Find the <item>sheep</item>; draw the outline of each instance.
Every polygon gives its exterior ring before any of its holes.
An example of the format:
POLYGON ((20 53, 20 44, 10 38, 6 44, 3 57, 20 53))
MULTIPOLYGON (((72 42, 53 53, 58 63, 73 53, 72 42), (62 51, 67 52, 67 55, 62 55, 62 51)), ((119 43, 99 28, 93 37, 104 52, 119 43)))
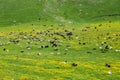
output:
POLYGON ((74 67, 78 66, 78 64, 76 63, 72 63, 73 68, 74 67))
POLYGON ((106 67, 111 68, 111 65, 109 64, 105 64, 106 67))

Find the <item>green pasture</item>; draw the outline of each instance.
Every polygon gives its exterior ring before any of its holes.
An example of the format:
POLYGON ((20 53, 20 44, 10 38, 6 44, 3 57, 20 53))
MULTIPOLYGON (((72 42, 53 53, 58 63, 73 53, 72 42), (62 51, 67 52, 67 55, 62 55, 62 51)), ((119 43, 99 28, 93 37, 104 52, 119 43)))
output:
POLYGON ((0 0, 0 80, 120 80, 120 0, 0 0))
POLYGON ((0 79, 3 80, 119 80, 120 78, 119 73, 120 75, 120 52, 115 50, 120 50, 120 26, 119 22, 101 22, 103 23, 86 24, 78 26, 67 26, 69 25, 61 26, 55 25, 55 27, 51 27, 50 25, 47 25, 47 27, 36 25, 37 26, 32 26, 27 24, 23 24, 20 28, 20 25, 16 27, 16 26, 7 27, 1 28, 0 37, 0 41, 3 45, 0 46, 0 79), (49 34, 54 34, 52 33, 59 32, 66 36, 66 39, 60 36, 55 34, 51 37, 47 36, 43 36, 44 34, 41 35, 36 33, 39 32, 46 31, 49 30, 49 34), (55 47, 52 47, 48 40, 52 40, 55 36, 59 41, 60 46, 57 47, 58 50, 56 52, 55 47), (69 40, 66 35, 65 35, 64 30, 68 30, 72 32, 73 33, 72 37, 73 38, 69 40), (11 39, 19 40, 19 43, 16 43, 10 42, 10 38, 11 39), (49 45, 49 48, 40 48, 41 45, 49 45), (102 50, 103 48, 104 50, 106 45, 108 45, 110 49, 103 51, 102 50), (41 41, 34 40, 36 37, 40 39, 41 41), (20 35, 20 33, 26 33, 26 35, 20 35), (31 40, 27 39, 31 36, 33 39, 31 40), (110 64, 110 68, 106 66, 106 64, 110 64), (106 42, 106 44, 104 45, 100 45, 104 42, 106 42), (30 49, 27 48, 27 46, 30 46, 30 49), (72 65, 77 63, 77 66, 72 65), (26 43, 31 42, 30 45, 26 43), (109 40, 108 37, 112 37, 109 40), (85 45, 82 44, 85 43, 85 45), (20 51, 25 51, 23 52, 20 51))
POLYGON ((69 24, 84 23, 106 21, 111 20, 115 21, 120 19, 120 1, 118 0, 82 0, 18 0, 0 0, 0 27, 14 25, 20 25, 24 23, 24 24, 29 23, 33 23, 46 24, 50 23, 51 24, 60 23, 69 24))

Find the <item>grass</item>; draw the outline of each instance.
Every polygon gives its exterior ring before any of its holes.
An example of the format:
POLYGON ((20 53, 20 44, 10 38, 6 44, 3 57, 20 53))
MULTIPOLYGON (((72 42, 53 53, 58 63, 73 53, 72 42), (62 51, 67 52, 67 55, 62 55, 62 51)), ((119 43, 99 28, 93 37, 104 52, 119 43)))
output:
POLYGON ((119 80, 120 78, 119 73, 120 75, 120 68, 119 70, 120 64, 120 60, 119 55, 120 57, 120 52, 116 52, 116 50, 120 50, 120 41, 119 36, 116 36, 116 34, 120 34, 120 26, 119 22, 116 21, 111 23, 107 22, 84 24, 80 26, 71 26, 67 25, 63 26, 58 26, 56 23, 53 28, 49 25, 47 25, 47 27, 39 25, 35 25, 31 26, 30 24, 24 24, 16 26, 6 27, 1 27, 0 32, 0 43, 4 44, 0 47, 0 79, 3 80, 55 80, 119 80), (72 36, 73 39, 69 40, 68 38, 64 39, 64 38, 58 35, 54 34, 53 36, 49 37, 48 35, 44 36, 36 33, 42 31, 48 31, 46 30, 50 30, 49 34, 53 34, 54 32, 58 32, 63 33, 64 36, 67 37, 65 33, 64 34, 64 30, 67 30, 72 31, 73 35, 72 36), (54 51, 54 48, 45 40, 53 40, 54 37, 58 38, 61 41, 58 43, 63 45, 57 47, 59 51, 54 51), (106 42, 109 47, 112 46, 112 49, 109 49, 103 53, 100 48, 101 46, 104 50, 105 45, 101 45, 102 42, 106 42), (17 40, 21 39, 19 43, 17 43, 9 42, 10 39, 14 39, 17 40), (49 48, 38 48, 42 45, 49 45, 49 48), (44 40, 42 42, 35 40, 35 36, 41 40, 44 40), (105 64, 110 64, 111 68, 106 67, 105 64), (31 47, 31 49, 26 49, 27 45, 31 47), (26 35, 22 34, 20 35, 21 32, 26 32, 26 35), (30 36, 34 38, 30 40, 27 38, 31 37, 30 36), (77 66, 72 66, 73 63, 77 64, 77 66), (69 48, 65 47, 68 45, 72 46, 69 48), (31 44, 26 44, 29 40, 31 44), (111 70, 112 74, 107 73, 111 70), (106 38, 111 37, 110 40, 106 38), (22 50, 25 52, 21 53, 21 51, 22 50), (83 43, 87 43, 84 46, 83 43), (4 52, 4 48, 6 49, 4 52), (102 24, 101 26, 99 25, 102 24), (85 30, 87 31, 82 31, 85 30), (80 42, 81 44, 78 43, 80 42))
POLYGON ((0 80, 120 80, 120 49, 120 11, 119 0, 61 0, 6 0, 0 0, 0 58, 0 80), (52 47, 52 44, 49 42, 55 40, 56 37, 58 41, 57 43, 58 47, 52 47), (66 30, 71 32, 74 34, 70 38, 66 35, 66 30), (108 64, 112 67, 107 67, 106 64, 108 64), (110 15, 114 15, 117 14, 117 16, 108 16, 110 15), (41 48, 41 47, 49 46, 45 48, 41 48))
POLYGON ((0 0, 0 14, 1 12, 0 19, 0 27, 8 26, 13 25, 17 25, 21 24, 32 23, 36 22, 41 24, 45 24, 64 23, 68 23, 66 24, 73 23, 83 23, 96 22, 105 20, 106 21, 110 20, 115 21, 120 19, 120 16, 112 16, 96 17, 98 16, 114 14, 119 14, 120 12, 119 0, 99 0, 101 1, 96 0, 92 1, 93 0, 74 0, 76 1, 70 0, 34 0, 25 0, 27 1, 22 0, 18 1, 19 0, 9 0, 11 1, 4 0, 0 0))

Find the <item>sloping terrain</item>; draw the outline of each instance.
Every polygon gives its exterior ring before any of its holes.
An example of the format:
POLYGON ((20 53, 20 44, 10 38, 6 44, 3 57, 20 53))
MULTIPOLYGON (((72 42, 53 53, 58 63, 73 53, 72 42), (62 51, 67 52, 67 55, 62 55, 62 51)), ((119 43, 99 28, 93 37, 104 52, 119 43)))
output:
POLYGON ((120 4, 119 0, 0 0, 0 80, 120 80, 120 34, 120 4))
POLYGON ((76 23, 74 22, 80 23, 93 22, 107 20, 119 20, 120 18, 120 5, 119 7, 120 1, 118 0, 82 0, 18 0, 0 0, 0 26, 18 24, 34 22, 37 22, 41 24, 43 23, 43 24, 59 22, 66 23, 76 23), (112 15, 114 16, 111 16, 112 15))
POLYGON ((0 79, 3 80, 56 80, 102 80, 119 80, 120 78, 119 74, 120 74, 120 42, 120 23, 118 22, 103 22, 105 23, 90 24, 74 27, 76 26, 60 26, 62 25, 54 26, 56 25, 50 26, 37 26, 23 25, 7 27, 1 27, 0 38, 0 79))

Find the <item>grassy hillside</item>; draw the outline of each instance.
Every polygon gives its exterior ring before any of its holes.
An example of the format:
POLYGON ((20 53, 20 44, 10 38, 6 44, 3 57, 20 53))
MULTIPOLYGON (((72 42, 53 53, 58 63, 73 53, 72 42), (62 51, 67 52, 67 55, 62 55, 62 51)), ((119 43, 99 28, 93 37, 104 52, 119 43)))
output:
POLYGON ((78 23, 89 22, 93 22, 107 20, 119 20, 120 18, 120 8, 119 4, 120 4, 119 0, 84 0, 18 0, 0 0, 0 26, 11 25, 16 24, 29 23, 33 22, 37 22, 41 24, 42 23, 53 23, 57 22, 68 23, 72 23, 76 22, 78 23), (108 16, 106 15, 117 14, 119 14, 116 16, 108 16), (99 16, 103 16, 104 17, 99 17, 99 16), (105 15, 107 16, 104 16, 105 15))
POLYGON ((120 0, 0 0, 0 80, 120 80, 120 23, 120 0))
POLYGON ((105 23, 90 24, 74 27, 76 26, 56 26, 52 27, 50 26, 44 27, 37 25, 39 26, 31 26, 27 24, 23 25, 7 27, 1 27, 0 30, 0 80, 53 80, 119 80, 120 78, 119 73, 120 75, 120 23, 118 22, 103 22, 105 23), (66 35, 66 30, 71 31, 73 35, 69 38, 70 37, 66 35), (57 46, 56 47, 50 42, 55 40, 57 40, 57 46), (110 64, 110 67, 106 66, 110 64))

